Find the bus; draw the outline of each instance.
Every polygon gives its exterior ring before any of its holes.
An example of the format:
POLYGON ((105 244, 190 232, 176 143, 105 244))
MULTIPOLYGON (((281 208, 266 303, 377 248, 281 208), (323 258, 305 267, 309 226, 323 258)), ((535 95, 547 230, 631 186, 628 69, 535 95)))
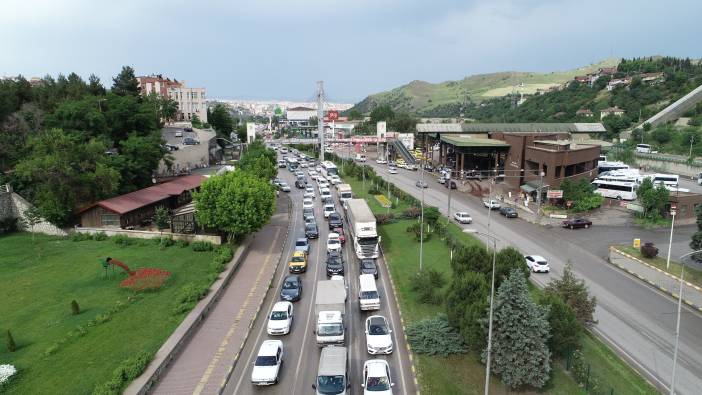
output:
POLYGON ((610 181, 597 178, 591 183, 595 188, 594 192, 604 197, 619 200, 627 200, 631 201, 636 199, 636 190, 637 184, 636 182, 622 181, 610 181))
POLYGON ((630 167, 622 162, 598 162, 598 173, 602 173, 607 171, 620 170, 629 169, 630 167))
POLYGON ((289 157, 287 158, 286 159, 287 169, 292 172, 293 172, 298 169, 299 164, 297 159, 295 158, 289 157))
POLYGON ((651 153, 651 146, 648 144, 637 144, 636 147, 636 152, 641 153, 651 153))
POLYGON ((325 161, 321 163, 321 174, 326 178, 330 178, 330 176, 334 175, 338 175, 338 170, 336 166, 333 162, 329 161, 325 161))
POLYGON ((679 176, 672 174, 654 174, 649 176, 651 179, 654 185, 662 184, 668 187, 677 187, 679 184, 679 176))

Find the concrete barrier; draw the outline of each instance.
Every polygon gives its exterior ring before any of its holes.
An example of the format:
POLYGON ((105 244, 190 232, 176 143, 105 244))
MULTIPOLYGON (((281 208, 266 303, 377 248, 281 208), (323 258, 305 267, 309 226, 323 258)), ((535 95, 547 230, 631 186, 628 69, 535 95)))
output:
POLYGON ((190 234, 183 234, 166 232, 131 230, 115 228, 103 228, 81 227, 77 227, 73 230, 78 233, 85 233, 89 234, 104 233, 108 236, 116 236, 121 235, 133 238, 150 239, 164 237, 168 237, 174 240, 184 240, 189 242, 198 241, 205 241, 217 245, 223 244, 222 243, 221 237, 216 235, 190 234))

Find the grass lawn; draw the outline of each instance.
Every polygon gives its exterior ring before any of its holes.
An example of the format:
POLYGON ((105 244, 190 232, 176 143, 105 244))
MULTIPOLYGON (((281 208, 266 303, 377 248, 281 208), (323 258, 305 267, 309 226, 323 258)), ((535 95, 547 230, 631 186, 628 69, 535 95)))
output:
POLYGON ((35 243, 28 233, 15 233, 0 238, 0 315, 0 329, 3 335, 3 345, 0 349, 0 363, 14 364, 20 372, 4 392, 8 394, 90 394, 97 384, 108 381, 118 363, 143 351, 154 353, 183 319, 186 314, 172 315, 180 288, 187 283, 208 284, 214 252, 197 252, 175 245, 161 250, 153 241, 142 240, 136 245, 121 248, 113 240, 76 242, 66 239, 36 234, 35 243), (135 294, 118 286, 127 275, 119 269, 111 278, 103 278, 104 271, 99 262, 109 256, 123 262, 133 269, 147 267, 163 269, 173 273, 164 288, 156 292, 140 293, 140 297, 128 299, 135 294), (114 314, 110 321, 88 327, 88 322, 112 309, 118 302, 128 305, 114 314), (4 334, 10 329, 19 349, 13 353, 7 352, 4 346, 4 334), (79 315, 71 315, 70 303, 75 299, 82 309, 79 315), (45 350, 60 343, 53 354, 45 356, 45 350))
MULTIPOLYGON (((654 258, 646 258, 642 256, 639 249, 626 245, 614 246, 619 250, 635 257, 655 267, 678 277, 680 277, 682 269, 682 265, 678 262, 671 260, 669 269, 666 269, 666 259, 660 255, 654 258)), ((698 270, 685 266, 684 280, 689 282, 698 286, 702 286, 702 272, 698 270)), ((659 254, 663 254, 663 256, 667 256, 667 250, 665 251, 659 251, 659 254)))

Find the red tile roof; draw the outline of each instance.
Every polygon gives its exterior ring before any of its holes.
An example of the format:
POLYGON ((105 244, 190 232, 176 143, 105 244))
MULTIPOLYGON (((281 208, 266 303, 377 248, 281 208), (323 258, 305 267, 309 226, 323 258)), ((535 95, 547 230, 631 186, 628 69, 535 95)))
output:
POLYGON ((200 186, 203 181, 206 177, 199 175, 191 175, 181 177, 165 183, 146 188, 123 195, 101 201, 82 209, 78 212, 83 212, 95 206, 99 206, 119 214, 123 214, 149 205, 168 198, 171 196, 177 196, 186 191, 193 190, 200 186))

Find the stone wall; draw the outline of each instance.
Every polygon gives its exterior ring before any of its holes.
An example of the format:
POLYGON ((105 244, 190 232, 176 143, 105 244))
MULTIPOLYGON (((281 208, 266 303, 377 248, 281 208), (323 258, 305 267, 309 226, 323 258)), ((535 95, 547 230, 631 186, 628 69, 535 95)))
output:
MULTIPOLYGON (((33 206, 27 201, 19 195, 13 192, 11 186, 8 184, 3 187, 0 191, 0 218, 2 219, 14 217, 20 219, 18 226, 21 226, 22 219, 24 219, 24 212, 28 209, 33 206)), ((57 236, 66 236, 67 234, 64 230, 50 223, 42 218, 40 223, 34 226, 33 230, 34 232, 57 236)), ((29 227, 23 229, 23 230, 30 231, 29 227)))
POLYGON ((113 236, 122 235, 133 238, 149 239, 163 237, 169 237, 175 240, 185 240, 189 242, 196 241, 205 241, 217 245, 221 245, 222 241, 220 236, 213 235, 191 234, 175 234, 168 232, 130 230, 115 228, 103 228, 81 227, 76 227, 74 232, 81 233, 86 233, 93 234, 102 232, 109 236, 113 236))
POLYGON ((637 166, 646 166, 651 171, 655 171, 663 173, 678 174, 678 175, 696 180, 699 173, 702 173, 702 166, 699 162, 695 162, 689 165, 685 160, 679 160, 661 156, 658 157, 654 154, 650 155, 642 154, 636 154, 636 162, 637 166))

